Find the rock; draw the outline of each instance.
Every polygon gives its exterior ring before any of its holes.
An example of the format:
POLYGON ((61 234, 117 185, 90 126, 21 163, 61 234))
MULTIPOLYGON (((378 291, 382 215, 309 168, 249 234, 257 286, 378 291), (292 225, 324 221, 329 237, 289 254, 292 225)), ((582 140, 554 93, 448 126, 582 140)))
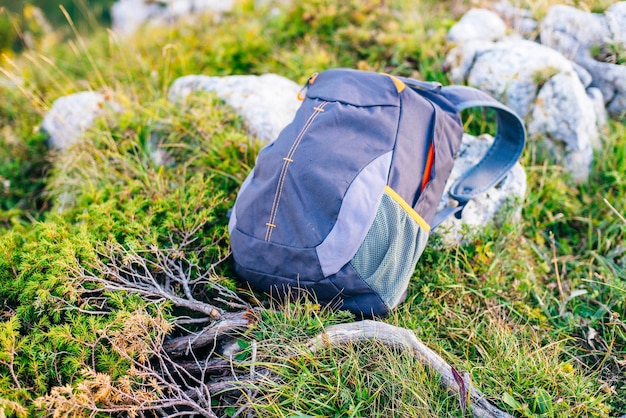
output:
POLYGON ((156 3, 147 3, 142 0, 120 0, 112 5, 111 10, 111 19, 113 32, 124 35, 133 33, 144 23, 149 20, 160 16, 163 11, 163 7, 156 3))
POLYGON ((530 41, 522 40, 509 40, 502 42, 492 43, 488 45, 480 44, 480 48, 475 51, 474 56, 463 56, 464 65, 469 67, 466 79, 469 84, 487 92, 497 98, 501 99, 517 113, 523 119, 529 112, 536 96, 540 84, 555 74, 562 72, 575 73, 572 65, 566 58, 552 50, 530 41))
POLYGON ((266 143, 275 139, 283 128, 293 119, 301 102, 296 98, 301 87, 294 82, 283 77, 273 74, 266 74, 259 76, 250 75, 240 76, 212 77, 199 75, 184 76, 178 79, 171 86, 168 95, 170 101, 182 100, 190 93, 200 90, 214 92, 238 113, 242 116, 251 135, 255 136, 266 143))
POLYGON ((604 105, 604 101, 602 93, 600 89, 593 87, 588 87, 587 90, 587 94, 591 101, 592 101, 594 113, 595 113, 598 127, 602 129, 606 126, 608 119, 608 115, 606 109, 604 105))
POLYGON ((463 84, 467 79, 474 62, 474 58, 483 52, 493 48, 494 44, 493 42, 476 40, 476 41, 465 42, 460 44, 449 51, 446 57, 444 64, 445 71, 448 71, 448 76, 453 83, 458 84, 463 84))
POLYGON ((103 116, 112 111, 118 112, 122 107, 105 95, 95 92, 86 91, 62 97, 56 100, 45 116, 41 126, 44 131, 49 135, 48 142, 49 147, 55 149, 64 150, 79 141, 87 129, 93 125, 94 120, 98 117, 103 116))
POLYGON ((600 148, 596 114, 590 111, 594 106, 576 75, 566 72, 562 72, 550 77, 541 88, 535 100, 527 127, 529 136, 534 137, 540 136, 545 138, 544 142, 558 163, 566 167, 574 180, 581 182, 587 179, 593 158, 593 147, 600 148))
POLYGON ((450 69, 451 77, 456 84, 465 82, 490 94, 514 110, 518 115, 526 120, 531 139, 542 138, 547 148, 555 153, 556 160, 561 162, 577 181, 584 181, 589 171, 593 155, 592 145, 597 146, 599 141, 598 122, 595 112, 590 112, 594 105, 592 99, 588 96, 576 70, 571 62, 558 52, 536 43, 524 40, 506 40, 502 42, 491 43, 478 41, 470 41, 452 50, 446 59, 446 64, 450 69))
POLYGON ((550 8, 547 14, 541 23, 541 31, 540 35, 541 43, 555 49, 563 54, 568 58, 577 61, 576 56, 580 54, 584 55, 589 53, 589 47, 603 45, 604 40, 610 38, 610 33, 604 16, 599 14, 589 13, 570 6, 560 5, 555 5, 550 8))
POLYGON ((166 19, 178 18, 196 13, 216 13, 220 14, 232 10, 236 0, 169 0, 163 2, 166 6, 166 19))
POLYGON ((607 112, 616 117, 620 117, 626 110, 626 65, 618 65, 600 62, 590 58, 578 62, 592 74, 593 80, 592 86, 596 87, 602 92, 607 112))
POLYGON ((232 9, 234 5, 234 0, 162 0, 158 1, 140 0, 120 0, 111 6, 111 12, 112 28, 114 32, 122 34, 130 34, 134 32, 142 25, 148 22, 156 24, 162 24, 178 20, 183 17, 201 13, 215 13, 220 14, 232 9))
POLYGON ((588 13, 569 6, 557 5, 550 8, 541 25, 540 37, 542 44, 555 49, 587 70, 591 75, 593 80, 591 85, 601 90, 608 112, 613 115, 619 115, 626 110, 626 66, 599 61, 593 56, 599 51, 606 50, 610 44, 621 44, 626 47, 624 43, 624 37, 626 30, 626 2, 620 2, 611 6, 604 14, 588 13))
MULTIPOLYGON (((483 194, 469 202, 463 211, 462 219, 457 219, 453 216, 449 217, 436 229, 436 233, 441 235, 444 245, 450 245, 461 242, 467 235, 466 231, 477 231, 490 223, 498 220, 499 211, 512 204, 518 209, 513 212, 518 219, 521 215, 521 203, 524 198, 527 187, 525 171, 520 164, 516 163, 509 173, 505 176, 503 180, 483 194)), ((441 210, 450 205, 452 199, 449 194, 449 188, 457 178, 479 162, 481 158, 491 145, 494 139, 489 135, 483 135, 476 137, 465 134, 438 209, 441 210)))
POLYGON ((616 43, 620 44, 626 49, 626 1, 623 1, 612 4, 604 13, 609 30, 612 36, 612 40, 616 43))
POLYGON ((590 73, 583 67, 579 65, 574 62, 572 62, 572 66, 578 77, 581 82, 585 88, 587 88, 592 84, 593 80, 593 79, 590 73))
POLYGON ((536 20, 533 19, 532 14, 530 10, 518 8, 513 5, 506 0, 502 0, 494 5, 494 10, 514 32, 527 39, 534 38, 538 32, 539 24, 536 20))
POLYGON ((452 42, 463 42, 471 40, 483 40, 492 41, 504 38, 506 31, 506 25, 502 19, 495 13, 489 10, 483 9, 470 9, 460 20, 460 21, 451 27, 448 33, 447 39, 452 42))

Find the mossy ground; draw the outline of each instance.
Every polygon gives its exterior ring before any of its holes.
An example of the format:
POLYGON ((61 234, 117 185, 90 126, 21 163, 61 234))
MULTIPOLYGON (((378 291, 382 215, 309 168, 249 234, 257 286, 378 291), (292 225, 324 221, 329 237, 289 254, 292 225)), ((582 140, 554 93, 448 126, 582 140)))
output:
MULTIPOLYGON (((282 9, 279 14, 244 1, 217 22, 211 18, 166 28, 147 28, 128 41, 101 30, 85 39, 78 33, 47 50, 29 51, 2 63, 2 74, 21 82, 0 84, 0 302, 0 414, 24 416, 45 414, 47 396, 62 386, 75 390, 106 375, 118 386, 132 375, 132 362, 112 347, 117 334, 131 331, 145 311, 156 318, 172 318, 182 313, 166 302, 98 289, 98 285, 82 280, 80 272, 107 261, 105 249, 114 244, 140 253, 155 248, 177 251, 199 269, 216 268, 217 281, 232 289, 239 289, 227 259, 226 215, 240 183, 252 166, 260 145, 247 135, 241 120, 216 98, 207 94, 192 95, 182 107, 165 101, 168 86, 179 76, 191 74, 222 75, 274 72, 302 83, 313 72, 340 65, 447 82, 441 65, 446 52, 445 33, 460 12, 470 6, 455 2, 347 1, 309 0, 282 9), (62 156, 46 153, 45 137, 38 129, 42 116, 57 97, 86 89, 100 90, 126 106, 123 114, 104 118, 87 133, 85 142, 62 156), (150 156, 157 148, 168 155, 168 164, 158 166, 150 156)), ((485 229, 473 241, 449 250, 431 244, 423 255, 409 289, 408 299, 386 321, 415 331, 416 335, 457 368, 469 371, 475 384, 500 408, 518 416, 616 416, 626 413, 626 219, 626 125, 612 120, 603 135, 604 150, 597 154, 589 182, 575 186, 561 168, 541 159, 536 144, 530 142, 523 157, 529 186, 520 221, 509 220, 502 227, 485 229)), ((260 387, 248 404, 261 416, 462 416, 457 400, 440 389, 437 379, 410 358, 376 344, 307 354, 303 342, 329 324, 352 320, 349 314, 325 311, 313 303, 307 302, 266 311, 257 327, 242 337, 243 357, 250 356, 254 340, 256 357, 279 377, 260 387), (287 349, 302 355, 285 360, 280 354, 287 349)), ((142 339, 164 332, 163 322, 154 321, 142 339)), ((226 416, 236 414, 239 404, 215 409, 226 416)), ((541 5, 532 4, 534 12, 541 14, 541 5)), ((104 391, 97 402, 109 402, 104 391)))

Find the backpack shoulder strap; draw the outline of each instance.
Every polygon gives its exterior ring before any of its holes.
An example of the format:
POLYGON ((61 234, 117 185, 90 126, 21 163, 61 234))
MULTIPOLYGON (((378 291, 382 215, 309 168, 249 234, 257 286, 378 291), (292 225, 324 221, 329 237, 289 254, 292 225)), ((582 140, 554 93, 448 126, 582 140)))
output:
POLYGON ((524 126, 522 121, 513 111, 485 93, 472 87, 460 86, 447 86, 442 88, 439 93, 452 103, 459 112, 469 108, 489 108, 495 110, 497 126, 493 144, 483 157, 481 161, 457 179, 450 189, 450 195, 460 203, 458 207, 445 210, 437 214, 433 222, 433 228, 454 212, 460 218, 460 213, 467 202, 481 194, 499 182, 508 172, 519 159, 524 149, 526 135, 524 126))

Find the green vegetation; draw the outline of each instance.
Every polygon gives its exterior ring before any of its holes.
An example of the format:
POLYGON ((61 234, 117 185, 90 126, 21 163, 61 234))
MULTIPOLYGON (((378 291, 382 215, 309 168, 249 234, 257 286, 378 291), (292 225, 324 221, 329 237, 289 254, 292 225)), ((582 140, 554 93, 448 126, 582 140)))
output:
POLYGON ((0 53, 20 52, 26 48, 35 49, 40 48, 42 44, 50 43, 50 38, 61 39, 72 33, 71 32, 67 21, 75 22, 78 29, 83 33, 90 33, 101 30, 103 25, 109 26, 111 22, 110 9, 115 0, 3 0, 0 10, 0 53))
POLYGON ((112 0, 31 0, 27 1, 19 0, 3 0, 3 6, 10 12, 18 14, 23 12, 24 7, 33 6, 39 8, 54 27, 61 28, 66 25, 67 21, 60 8, 64 8, 75 21, 87 24, 91 24, 96 21, 105 25, 110 23, 110 6, 116 1, 112 0))
POLYGON ((615 43, 607 43, 606 45, 593 47, 591 51, 592 56, 599 61, 620 65, 626 65, 626 49, 621 44, 615 43))
MULTIPOLYGON (((27 51, 0 66, 0 288, 0 416, 35 416, 55 412, 60 416, 86 416, 99 409, 100 417, 116 413, 137 414, 142 405, 171 397, 174 389, 147 372, 160 360, 163 340, 199 329, 178 319, 200 320, 200 314, 167 298, 105 288, 106 281, 127 279, 133 268, 158 278, 167 275, 167 266, 179 266, 197 285, 190 290, 199 301, 228 311, 243 300, 269 305, 238 285, 228 259, 227 212, 260 147, 235 114, 211 94, 193 94, 181 106, 166 102, 167 87, 179 76, 191 74, 220 75, 273 72, 303 83, 311 73, 340 65, 447 82, 441 65, 446 52, 445 34, 453 19, 450 2, 348 1, 311 0, 284 7, 276 14, 245 0, 217 23, 211 18, 174 27, 145 29, 130 40, 118 38, 100 29, 88 38, 78 34, 41 52, 27 51), (102 118, 70 152, 54 155, 46 153, 46 138, 38 129, 43 114, 57 97, 88 89, 111 95, 126 108, 123 113, 102 118), (160 152, 162 165, 151 157, 160 152)), ((475 385, 501 409, 517 416, 567 417, 616 416, 626 413, 626 219, 626 124, 612 120, 603 136, 604 151, 597 155, 589 182, 574 186, 560 168, 540 159, 536 144, 530 142, 523 157, 529 186, 520 221, 504 213, 504 227, 486 229, 466 244, 442 250, 434 236, 415 273, 407 299, 386 321, 409 329, 456 368, 469 372, 475 385)), ((250 375, 253 367, 269 371, 240 397, 227 393, 211 399, 217 415, 234 416, 243 406, 263 417, 346 416, 463 416, 456 398, 442 390, 436 377, 410 357, 375 343, 309 353, 305 342, 328 325, 353 320, 349 314, 324 310, 314 303, 305 301, 262 311, 257 324, 240 336, 238 360, 250 375)), ((173 291, 185 295, 182 284, 173 291)))

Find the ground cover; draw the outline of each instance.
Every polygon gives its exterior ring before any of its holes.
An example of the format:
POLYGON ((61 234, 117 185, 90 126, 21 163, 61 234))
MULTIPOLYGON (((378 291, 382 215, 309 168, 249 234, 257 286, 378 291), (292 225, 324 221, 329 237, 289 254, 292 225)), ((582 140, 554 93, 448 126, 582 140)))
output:
MULTIPOLYGON (((222 75, 273 72, 303 83, 312 72, 341 65, 444 82, 445 32, 467 5, 447 2, 360 1, 335 2, 315 0, 287 5, 280 14, 244 1, 218 22, 210 18, 166 28, 147 28, 129 41, 102 30, 87 38, 76 31, 70 41, 42 50, 31 50, 2 62, 2 74, 18 84, 1 83, 0 132, 0 409, 5 415, 28 416, 56 412, 61 416, 141 412, 141 408, 180 395, 157 376, 163 341, 198 329, 199 314, 168 299, 103 288, 103 281, 126 266, 146 266, 143 273, 164 274, 163 259, 189 272, 194 298, 228 313, 238 302, 265 306, 254 326, 240 335, 238 361, 271 372, 271 378, 259 379, 240 396, 209 397, 206 408, 226 417, 249 411, 265 416, 463 416, 458 399, 442 390, 436 377, 407 356, 375 343, 309 353, 305 342, 328 325, 352 321, 347 313, 326 311, 312 300, 281 307, 247 291, 236 281, 228 260, 227 214, 239 185, 252 166, 260 145, 247 136, 241 120, 212 95, 193 95, 182 107, 166 103, 167 87, 179 76, 190 74, 222 75), (55 98, 88 88, 110 94, 127 108, 123 114, 98 121, 85 142, 66 154, 46 154, 45 137, 38 129, 41 117, 55 98), (167 164, 157 164, 151 156, 157 149, 168 154, 167 164)), ((626 249, 624 242, 626 231, 626 125, 612 120, 603 134, 604 151, 597 155, 589 182, 577 186, 531 142, 522 159, 528 175, 528 193, 519 222, 507 213, 503 228, 488 228, 468 243, 444 250, 433 236, 412 280, 407 301, 385 321, 409 329, 459 370, 468 370, 474 383, 500 408, 517 416, 617 416, 626 413, 626 249)), ((486 127, 474 122, 467 127, 474 134, 486 127)), ((171 291, 184 297, 185 289, 173 286, 171 291)))

